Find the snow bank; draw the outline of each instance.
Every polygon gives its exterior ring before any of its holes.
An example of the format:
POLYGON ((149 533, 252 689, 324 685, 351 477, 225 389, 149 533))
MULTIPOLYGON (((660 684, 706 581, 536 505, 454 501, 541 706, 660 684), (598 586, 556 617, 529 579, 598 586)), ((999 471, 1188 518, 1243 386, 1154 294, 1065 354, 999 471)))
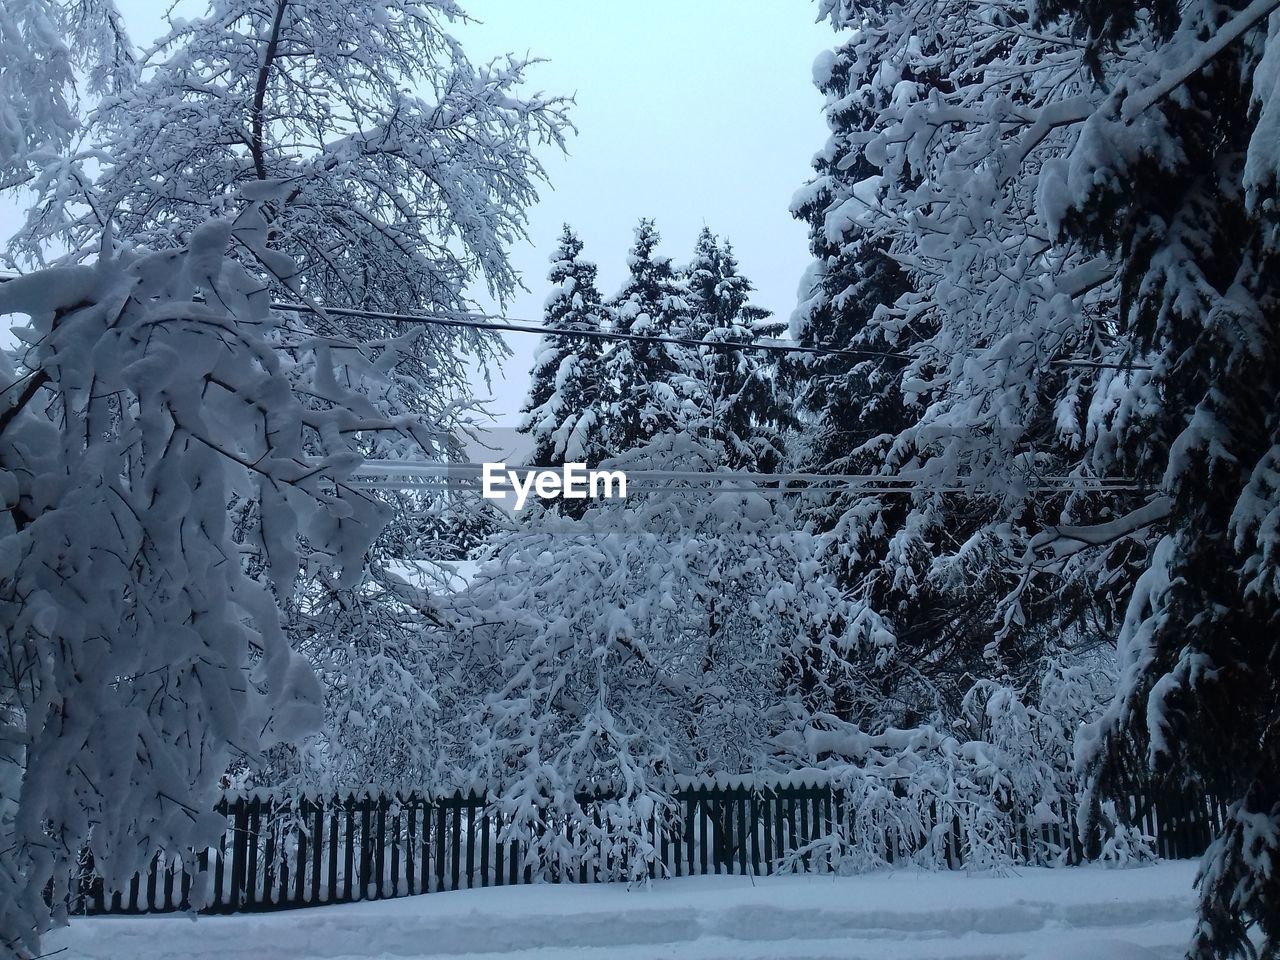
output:
POLYGON ((1147 960, 1158 957, 1157 953, 1132 943, 1109 939, 1091 940, 1065 945, 1059 944, 1045 950, 1037 951, 1027 957, 1026 960, 1075 960, 1082 957, 1087 957, 1091 960, 1147 960))
POLYGON ((153 917, 79 919, 46 940, 48 950, 66 949, 66 960, 233 960, 268 957, 278 960, 377 960, 381 958, 519 958, 523 960, 636 960, 655 957, 688 960, 851 960, 895 958, 902 960, 1129 960, 1180 957, 1192 929, 1194 862, 1168 862, 1137 870, 1027 868, 1003 877, 906 871, 857 877, 805 876, 746 877, 714 876, 670 880, 628 890, 624 885, 544 885, 488 889, 255 916, 198 918, 153 917))

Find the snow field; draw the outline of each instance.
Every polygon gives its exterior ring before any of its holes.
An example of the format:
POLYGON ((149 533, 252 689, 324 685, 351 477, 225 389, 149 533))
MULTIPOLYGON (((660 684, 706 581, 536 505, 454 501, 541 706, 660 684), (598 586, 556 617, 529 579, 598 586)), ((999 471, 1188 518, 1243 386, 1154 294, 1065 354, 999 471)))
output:
POLYGON ((978 960, 1128 960, 1181 957, 1192 928, 1194 862, 1167 862, 1132 870, 1026 868, 1001 877, 907 871, 859 876, 700 877, 676 879, 631 889, 619 884, 506 887, 240 917, 115 917, 78 920, 47 938, 46 950, 65 949, 66 960, 258 960, 386 960, 392 958, 495 960, 978 960))

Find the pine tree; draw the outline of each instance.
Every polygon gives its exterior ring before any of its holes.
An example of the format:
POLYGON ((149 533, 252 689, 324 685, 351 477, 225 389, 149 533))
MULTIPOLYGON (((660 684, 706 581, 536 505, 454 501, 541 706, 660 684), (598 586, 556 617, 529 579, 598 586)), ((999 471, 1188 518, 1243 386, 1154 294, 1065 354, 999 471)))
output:
POLYGON ((1134 356, 1110 319, 1117 293, 1108 260, 1071 242, 1055 246, 1046 207, 1074 125, 1088 117, 1103 94, 1085 87, 1087 47, 1054 23, 1030 32, 1025 9, 1014 3, 993 3, 976 28, 969 3, 859 5, 823 0, 822 14, 852 33, 842 47, 814 69, 827 97, 833 138, 817 158, 818 175, 796 198, 795 210, 810 222, 815 264, 793 324, 801 336, 811 327, 815 344, 868 352, 865 362, 821 357, 804 365, 805 405, 819 421, 806 454, 810 469, 902 479, 913 488, 893 495, 836 497, 814 511, 851 588, 869 604, 862 647, 883 704, 906 711, 892 723, 954 713, 974 675, 1029 681, 1042 655, 1062 646, 1107 641, 1159 521, 1159 506, 1138 494, 1091 491, 1091 478, 1124 470, 1124 452, 1140 439, 1149 407, 1133 386, 1143 378, 1124 367, 1134 356), (1078 541, 1068 537, 1098 521, 1106 524, 1078 541))
POLYGON ((716 237, 709 227, 704 226, 699 233, 691 260, 682 272, 688 289, 689 318, 685 328, 687 335, 693 339, 704 339, 720 312, 719 293, 722 268, 721 249, 716 237))
POLYGON ((951 497, 916 497, 894 536, 900 581, 910 589, 927 579, 996 597, 991 667, 1049 631, 1069 640, 1107 633, 1115 607, 1128 607, 1118 634, 1118 697, 1105 718, 1076 744, 1081 763, 1099 762, 1096 798, 1130 796, 1137 781, 1227 801, 1226 827, 1206 856, 1201 876, 1201 918, 1191 950, 1195 958, 1280 954, 1280 884, 1271 865, 1280 854, 1280 699, 1274 631, 1280 612, 1276 549, 1280 496, 1276 315, 1278 45, 1268 4, 1160 3, 1148 15, 1091 0, 1037 6, 992 2, 978 19, 967 2, 866 5, 824 0, 823 9, 839 25, 855 27, 856 62, 868 71, 849 91, 875 94, 860 150, 876 171, 871 203, 846 201, 825 210, 827 232, 838 236, 852 218, 865 219, 911 282, 884 317, 907 361, 901 382, 912 420, 889 440, 890 454, 920 482, 950 487, 951 497), (1147 490, 1102 493, 1089 478, 1134 476, 1147 490), (1067 489, 1040 497, 1035 486, 1054 476, 1067 489), (948 523, 957 503, 966 507, 958 537, 948 523))
MULTIPOLYGON (((873 125, 884 100, 871 81, 878 66, 865 55, 866 38, 853 37, 815 67, 815 83, 825 97, 830 139, 814 160, 815 175, 793 199, 792 215, 808 224, 814 262, 803 282, 792 324, 804 346, 866 353, 865 359, 836 354, 807 356, 785 368, 807 417, 793 457, 799 469, 816 473, 895 476, 908 462, 895 447, 897 437, 915 423, 919 415, 904 395, 905 347, 923 331, 901 328, 894 316, 899 299, 911 292, 911 280, 889 253, 888 241, 875 233, 873 217, 882 178, 858 141, 873 125)), ((935 658, 938 636, 952 631, 961 603, 919 572, 930 560, 921 550, 895 550, 895 543, 911 512, 911 503, 897 495, 840 494, 805 503, 812 526, 827 534, 831 562, 840 580, 877 613, 862 621, 864 672, 876 684, 872 690, 843 690, 840 698, 847 711, 857 702, 885 698, 899 705, 893 714, 876 705, 847 715, 865 722, 916 723, 933 712, 941 670, 962 675, 974 666, 972 656, 935 658), (916 678, 929 676, 924 689, 916 678)), ((982 650, 984 642, 966 643, 952 635, 948 646, 982 650)), ((811 676, 807 682, 821 687, 822 678, 811 676)))
POLYGON ((767 324, 769 312, 749 302, 753 286, 740 270, 730 244, 721 241, 705 226, 696 241, 693 259, 682 272, 688 289, 686 330, 689 337, 729 345, 725 347, 700 347, 688 354, 698 362, 687 369, 695 389, 691 397, 691 410, 685 417, 685 429, 724 450, 722 465, 735 470, 775 471, 782 460, 782 432, 794 422, 790 399, 783 389, 776 355, 759 350, 731 348, 735 344, 746 345, 781 332, 781 324, 767 324))
POLYGON ((1063 233, 1117 259, 1122 292, 1118 324, 1149 355, 1153 369, 1146 394, 1157 411, 1134 459, 1139 475, 1170 498, 1170 523, 1132 597, 1120 639, 1121 689, 1116 703, 1085 756, 1100 756, 1100 795, 1125 797, 1137 777, 1174 791, 1213 795, 1227 803, 1225 827, 1207 852, 1200 871, 1201 914, 1189 957, 1280 957, 1280 680, 1280 407, 1280 213, 1276 212, 1280 167, 1275 131, 1280 38, 1259 11, 1242 3, 1163 4, 1153 22, 1102 17, 1093 2, 1055 4, 1096 52, 1097 83, 1120 92, 1119 107, 1090 118, 1060 183, 1058 213, 1063 233), (1125 51, 1143 49, 1140 70, 1125 51))
MULTIPOLYGON (((604 367, 611 398, 605 412, 610 422, 604 449, 614 455, 637 448, 652 437, 679 429, 689 386, 686 372, 692 360, 688 349, 674 344, 623 340, 616 343, 605 357, 604 367)), ((628 277, 619 293, 608 304, 612 329, 621 333, 655 337, 670 337, 685 329, 687 310, 687 291, 668 258, 655 252, 661 237, 651 219, 640 219, 628 257, 628 277)))
MULTIPOLYGON (((529 393, 521 409, 524 415, 518 429, 533 439, 532 463, 546 465, 567 462, 582 462, 595 466, 601 458, 602 406, 606 399, 601 371, 602 341, 595 337, 568 338, 561 336, 543 337, 534 360, 529 393)), ((547 279, 554 285, 544 308, 544 325, 567 330, 601 331, 605 310, 596 284, 597 266, 581 258, 583 244, 566 223, 556 251, 551 256, 552 267, 547 279)))

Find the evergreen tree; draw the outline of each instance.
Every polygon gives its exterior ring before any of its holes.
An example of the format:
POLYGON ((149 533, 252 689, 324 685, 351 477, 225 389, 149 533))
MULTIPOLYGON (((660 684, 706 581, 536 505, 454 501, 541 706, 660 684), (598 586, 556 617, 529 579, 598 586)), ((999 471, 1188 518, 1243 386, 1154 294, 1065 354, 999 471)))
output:
POLYGON ((1116 259, 1122 292, 1120 328, 1148 353, 1153 368, 1144 395, 1157 411, 1134 459, 1139 475, 1170 498, 1170 529, 1159 542, 1130 603, 1120 639, 1121 686, 1116 704, 1084 754, 1101 758, 1101 795, 1125 797, 1137 776, 1176 791, 1207 791, 1227 803, 1225 826, 1202 861, 1200 916, 1189 957, 1280 957, 1280 551, 1280 191, 1280 149, 1276 137, 1280 38, 1262 11, 1242 3, 1160 4, 1153 22, 1102 17, 1097 3, 1068 2, 1054 5, 1095 52, 1097 82, 1121 93, 1119 110, 1100 111, 1086 123, 1070 165, 1061 169, 1054 211, 1064 234, 1116 259), (1124 53, 1142 49, 1141 70, 1124 53))
MULTIPOLYGON (((1136 778, 1172 791, 1209 791, 1228 802, 1225 830, 1205 857, 1194 958, 1241 956, 1280 956, 1280 777, 1280 694, 1275 627, 1280 618, 1280 500, 1276 259, 1280 48, 1267 4, 1161 3, 1147 15, 1090 0, 1037 6, 993 1, 978 19, 967 1, 868 4, 823 0, 823 13, 854 32, 850 59, 861 73, 846 89, 870 111, 857 144, 876 172, 849 199, 824 207, 826 236, 839 236, 857 218, 903 268, 910 285, 877 319, 906 360, 900 382, 908 422, 886 441, 890 461, 921 485, 892 534, 885 570, 905 592, 939 585, 972 593, 991 673, 1011 669, 1046 634, 1072 643, 1108 633, 1115 609, 1128 607, 1118 634, 1118 681, 1115 705, 1077 746, 1081 763, 1099 762, 1098 798, 1131 796, 1136 778), (1136 476, 1143 491, 1100 491, 1098 478, 1136 476)), ((930 630, 935 660, 954 660, 946 633, 930 630)), ((889 629, 888 657, 904 637, 889 629)))
MULTIPOLYGON (((793 460, 805 472, 893 477, 911 464, 896 439, 918 419, 919 411, 904 395, 905 347, 928 332, 928 323, 905 328, 896 304, 912 290, 910 278, 888 251, 888 241, 876 233, 874 219, 882 177, 865 155, 859 140, 874 124, 886 97, 874 84, 879 62, 866 57, 867 38, 854 36, 815 67, 815 83, 826 98, 825 114, 831 133, 827 146, 814 159, 815 175, 793 199, 792 213, 809 225, 813 264, 802 283, 792 326, 804 346, 866 353, 865 357, 811 355, 786 365, 806 421, 793 460)), ((810 523, 828 536, 829 559, 839 579, 875 612, 861 623, 861 659, 871 689, 842 691, 841 701, 851 720, 913 725, 936 710, 938 688, 951 685, 944 675, 982 674, 985 640, 958 626, 967 622, 980 630, 986 618, 972 613, 970 603, 982 594, 970 589, 955 597, 924 573, 931 559, 927 550, 902 547, 912 503, 901 495, 840 494, 805 500, 810 523), (937 657, 940 645, 952 655, 937 657)), ((809 677, 809 685, 822 685, 821 677, 809 677)), ((956 703, 962 690, 950 691, 956 703)))
MULTIPOLYGON (((776 356, 763 351, 728 347, 696 347, 696 365, 688 371, 695 387, 690 410, 685 416, 685 429, 718 445, 726 453, 723 465, 736 470, 775 471, 782 458, 782 433, 793 421, 790 399, 782 389, 776 356)), ((682 274, 688 287, 686 331, 689 337, 731 345, 748 345, 761 338, 781 333, 781 324, 767 324, 769 312, 749 302, 752 284, 741 272, 729 242, 721 242, 705 226, 696 241, 693 258, 682 274)))
MULTIPOLYGON (((547 465, 565 462, 583 462, 594 466, 601 459, 601 414, 604 384, 601 374, 602 341, 595 337, 568 338, 561 336, 543 337, 534 360, 529 393, 521 409, 524 415, 517 429, 533 439, 532 463, 547 465)), ((548 278, 553 285, 544 310, 545 326, 570 330, 600 331, 605 311, 596 283, 597 266, 581 258, 583 244, 566 223, 551 261, 552 265, 548 278)))
POLYGON ((708 227, 704 226, 697 237, 692 259, 682 272, 688 289, 689 318, 685 328, 687 336, 693 339, 704 339, 719 312, 719 293, 722 267, 720 246, 716 237, 708 227))
MULTIPOLYGON (((613 456, 636 448, 654 436, 675 430, 680 423, 690 385, 687 373, 691 362, 690 350, 674 344, 621 340, 605 355, 604 368, 609 391, 609 402, 605 409, 609 423, 604 447, 613 456)), ((668 259, 655 252, 661 237, 651 219, 640 219, 628 257, 628 277, 620 292, 608 305, 613 331, 652 337, 673 337, 685 329, 687 314, 687 290, 668 259)))

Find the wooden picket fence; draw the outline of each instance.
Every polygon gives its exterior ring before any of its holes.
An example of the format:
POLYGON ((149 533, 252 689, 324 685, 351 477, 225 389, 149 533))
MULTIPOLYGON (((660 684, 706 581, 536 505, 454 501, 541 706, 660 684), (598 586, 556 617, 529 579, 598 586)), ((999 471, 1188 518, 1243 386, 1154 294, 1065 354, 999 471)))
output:
MULTIPOLYGON (((433 798, 418 794, 357 796, 281 801, 257 797, 226 799, 217 808, 227 819, 227 829, 216 848, 180 856, 157 856, 146 873, 135 876, 125 890, 108 892, 88 861, 73 884, 69 910, 78 915, 121 914, 198 910, 207 913, 241 913, 390 898, 440 891, 528 883, 549 877, 554 882, 596 882, 613 876, 609 854, 571 866, 543 871, 527 859, 528 839, 518 836, 496 806, 477 792, 433 798)), ((852 812, 839 789, 827 785, 758 787, 702 784, 675 791, 683 823, 662 829, 656 820, 649 825, 655 857, 646 864, 649 877, 719 874, 769 874, 782 867, 818 871, 832 869, 831 854, 815 841, 841 831, 852 837, 852 812)), ((1223 819, 1221 805, 1183 798, 1164 798, 1158 803, 1131 798, 1124 817, 1156 839, 1157 853, 1170 860, 1200 856, 1223 819)), ((1058 823, 1015 831, 1007 851, 1019 863, 1079 862, 1085 854, 1069 811, 1063 811, 1058 823)), ((946 840, 946 859, 951 868, 964 866, 963 846, 957 833, 946 840)), ((601 828, 601 797, 582 795, 577 800, 596 827, 601 828)), ((572 824, 564 824, 565 841, 573 844, 572 824)), ((883 851, 892 862, 894 849, 883 851)))

